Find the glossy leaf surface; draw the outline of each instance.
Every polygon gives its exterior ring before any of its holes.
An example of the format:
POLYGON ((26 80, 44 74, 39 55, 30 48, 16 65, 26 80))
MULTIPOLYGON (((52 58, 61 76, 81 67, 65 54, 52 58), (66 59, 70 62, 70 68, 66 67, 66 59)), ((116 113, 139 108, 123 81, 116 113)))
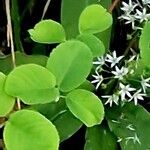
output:
POLYGON ((34 111, 28 110, 20 110, 22 111, 18 111, 12 114, 7 122, 5 127, 4 130, 4 141, 7 149, 10 150, 54 150, 58 150, 59 144, 59 137, 57 131, 55 127, 52 123, 39 113, 34 111))
POLYGON ((92 54, 88 46, 83 43, 84 42, 77 41, 71 40, 73 41, 68 41, 64 43, 61 44, 54 49, 50 55, 50 58, 48 59, 47 68, 56 76, 57 82, 58 85, 61 91, 66 92, 70 91, 82 84, 86 79, 88 75, 90 72, 92 65, 92 54))
POLYGON ((91 92, 81 89, 76 89, 78 90, 74 90, 68 94, 66 99, 66 103, 69 109, 73 114, 76 117, 84 123, 87 127, 91 127, 97 124, 100 124, 102 121, 104 117, 104 109, 103 105, 101 101, 96 95, 91 92))
POLYGON ((51 102, 55 100, 59 94, 59 92, 57 88, 55 88, 56 82, 55 76, 45 68, 41 66, 33 64, 25 64, 27 65, 22 65, 18 67, 15 68, 8 76, 6 80, 5 87, 5 92, 12 96, 17 97, 22 100, 25 104, 31 104, 46 103, 51 102))

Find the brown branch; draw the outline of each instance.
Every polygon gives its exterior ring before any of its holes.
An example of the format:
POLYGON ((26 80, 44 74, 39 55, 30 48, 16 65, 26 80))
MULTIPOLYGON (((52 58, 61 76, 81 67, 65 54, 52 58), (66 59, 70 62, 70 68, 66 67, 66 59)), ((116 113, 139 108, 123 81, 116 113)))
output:
POLYGON ((111 13, 112 13, 112 12, 116 6, 117 6, 120 1, 121 0, 114 0, 110 7, 108 11, 111 13))

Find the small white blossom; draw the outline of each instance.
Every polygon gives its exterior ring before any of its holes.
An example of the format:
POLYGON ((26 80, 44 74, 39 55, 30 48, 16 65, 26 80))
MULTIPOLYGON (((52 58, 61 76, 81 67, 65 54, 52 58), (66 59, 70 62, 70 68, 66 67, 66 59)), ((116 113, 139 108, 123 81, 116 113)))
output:
POLYGON ((115 94, 111 95, 106 95, 101 97, 106 98, 107 98, 107 102, 106 100, 105 105, 109 103, 111 108, 113 103, 114 102, 117 106, 118 104, 119 96, 115 94))
POLYGON ((97 57, 97 61, 94 61, 93 64, 96 65, 104 65, 105 63, 105 59, 102 55, 101 57, 97 57))
POLYGON ((95 70, 96 75, 92 75, 95 79, 90 83, 97 83, 96 88, 97 89, 98 89, 100 85, 103 81, 103 76, 101 75, 96 71, 95 70))
POLYGON ((117 142, 119 143, 124 139, 120 137, 119 137, 118 138, 117 142))
POLYGON ((130 14, 138 4, 137 4, 133 2, 131 1, 133 0, 129 0, 129 3, 128 4, 123 1, 122 3, 123 7, 122 5, 121 10, 123 10, 126 14, 130 14))
POLYGON ((143 5, 150 7, 150 0, 142 0, 143 5))
POLYGON ((141 143, 136 133, 135 132, 133 143, 134 141, 134 145, 136 142, 141 145, 141 143))
POLYGON ((128 68, 122 67, 120 70, 116 65, 115 68, 116 71, 111 71, 111 73, 115 75, 114 78, 118 78, 118 79, 122 80, 125 75, 127 75, 128 71, 128 68))
POLYGON ((142 88, 144 93, 146 93, 147 86, 148 87, 150 87, 150 84, 148 82, 150 81, 150 77, 146 79, 143 78, 143 76, 141 76, 141 82, 142 88))
POLYGON ((150 18, 150 14, 147 14, 146 12, 146 8, 144 8, 142 12, 137 9, 136 10, 137 15, 136 13, 135 17, 137 20, 138 18, 141 24, 143 21, 148 21, 150 18))
POLYGON ((135 92, 131 99, 129 99, 129 101, 134 100, 134 104, 137 105, 139 99, 140 100, 144 100, 143 96, 146 96, 146 94, 140 92, 143 90, 139 89, 136 93, 135 92))
POLYGON ((124 19, 125 20, 125 24, 131 24, 132 25, 132 29, 135 29, 135 23, 136 19, 134 15, 123 15, 118 18, 120 19, 124 19))
POLYGON ((106 61, 111 63, 111 68, 117 64, 118 62, 119 64, 119 61, 125 56, 121 56, 117 57, 116 52, 117 51, 113 51, 112 55, 108 54, 106 56, 105 62, 106 61))
POLYGON ((120 89, 119 94, 121 94, 121 100, 124 101, 125 99, 126 94, 130 99, 132 97, 130 93, 131 91, 135 91, 136 89, 135 88, 131 88, 130 85, 126 85, 126 86, 121 83, 120 84, 121 91, 120 89))
POLYGON ((126 128, 132 131, 136 131, 135 130, 132 124, 128 124, 130 125, 126 126, 126 128))

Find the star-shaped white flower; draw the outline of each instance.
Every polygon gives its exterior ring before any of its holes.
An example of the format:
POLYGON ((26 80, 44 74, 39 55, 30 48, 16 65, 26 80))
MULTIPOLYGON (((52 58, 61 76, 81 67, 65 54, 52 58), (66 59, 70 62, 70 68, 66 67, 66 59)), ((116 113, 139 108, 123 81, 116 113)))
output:
POLYGON ((129 98, 132 98, 131 94, 129 93, 136 90, 135 88, 131 88, 130 85, 126 85, 126 86, 121 83, 119 84, 121 89, 119 92, 120 95, 121 93, 121 100, 124 101, 125 99, 126 94, 129 98))
POLYGON ((126 142, 125 141, 126 145, 127 145, 130 139, 131 140, 132 140, 135 145, 137 143, 141 145, 141 143, 136 133, 135 132, 134 136, 132 136, 125 138, 126 142))
POLYGON ((121 56, 117 57, 116 51, 113 51, 112 54, 113 55, 107 54, 105 60, 106 61, 111 63, 111 68, 117 64, 118 62, 119 64, 119 61, 125 56, 121 56))
POLYGON ((150 84, 148 82, 150 81, 150 77, 146 79, 143 78, 143 76, 141 76, 141 85, 144 93, 146 93, 147 86, 148 87, 150 87, 150 84))
POLYGON ((104 56, 100 56, 102 57, 97 57, 97 61, 94 61, 93 64, 96 65, 104 65, 105 64, 105 60, 104 56))
POLYGON ((142 0, 143 5, 150 7, 150 0, 142 0))
POLYGON ((119 96, 115 94, 111 95, 106 95, 101 97, 106 98, 107 98, 107 102, 106 100, 105 105, 108 104, 109 104, 111 108, 112 106, 112 105, 114 102, 117 106, 118 104, 119 96))
POLYGON ((126 16, 125 14, 119 17, 119 19, 121 19, 125 20, 125 24, 131 24, 133 30, 134 28, 135 30, 135 23, 136 19, 134 15, 127 14, 126 16))
POLYGON ((135 17, 137 20, 138 18, 141 24, 143 21, 148 21, 150 18, 150 13, 147 14, 146 12, 146 8, 144 8, 142 12, 137 9, 136 10, 137 15, 136 13, 135 17))
POLYGON ((122 80, 125 75, 127 75, 128 71, 128 68, 122 67, 120 70, 116 65, 115 67, 115 71, 111 71, 111 73, 115 75, 114 78, 118 78, 118 79, 122 80))
POLYGON ((134 100, 134 104, 137 105, 138 104, 138 100, 144 100, 143 96, 146 96, 146 94, 140 92, 143 90, 140 89, 135 93, 133 95, 128 101, 134 100))
POLYGON ((130 14, 133 10, 134 12, 134 8, 139 4, 137 4, 133 2, 131 1, 133 0, 129 0, 129 3, 125 3, 123 0, 122 5, 124 6, 121 7, 121 11, 122 9, 126 14, 130 14))
POLYGON ((92 75, 95 79, 90 83, 97 83, 96 88, 97 89, 98 89, 100 85, 103 81, 103 76, 98 73, 98 71, 95 71, 96 75, 92 75))

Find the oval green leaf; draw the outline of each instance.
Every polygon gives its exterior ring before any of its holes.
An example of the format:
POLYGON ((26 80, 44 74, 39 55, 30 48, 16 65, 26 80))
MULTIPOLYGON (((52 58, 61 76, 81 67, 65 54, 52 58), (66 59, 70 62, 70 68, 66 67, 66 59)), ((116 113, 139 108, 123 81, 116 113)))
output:
POLYGON ((103 105, 101 101, 94 93, 81 89, 76 89, 78 90, 74 90, 67 95, 66 99, 66 103, 69 109, 73 114, 76 117, 84 123, 87 127, 91 127, 97 124, 100 124, 102 121, 104 117, 104 109, 103 105))
POLYGON ((81 121, 80 121, 71 114, 70 111, 67 110, 65 111, 58 116, 57 117, 53 122, 54 126, 55 125, 60 137, 60 142, 61 142, 69 138, 80 129, 82 125, 83 125, 81 121), (66 125, 67 123, 67 127, 66 129, 66 125))
POLYGON ((115 138, 114 134, 109 131, 108 128, 104 127, 100 125, 99 126, 95 126, 90 128, 87 128, 86 133, 86 138, 85 136, 86 142, 84 148, 84 150, 118 150, 117 145, 116 136, 115 138))
MULTIPOLYGON (((16 53, 15 51, 16 62, 16 66, 20 66, 19 65, 32 63, 40 65, 45 67, 47 62, 48 57, 43 55, 28 55, 17 51, 16 53)), ((8 74, 9 72, 13 70, 12 58, 11 54, 5 56, 1 58, 0 59, 0 71, 4 73, 4 74, 8 74)))
POLYGON ((150 31, 150 21, 148 22, 146 22, 144 27, 142 31, 142 33, 140 37, 139 46, 141 50, 141 52, 140 50, 142 60, 144 64, 148 67, 150 67, 149 63, 150 64, 149 56, 150 54, 150 33, 149 35, 150 31))
POLYGON ((115 107, 111 109, 107 112, 108 120, 108 124, 110 128, 118 138, 120 141, 121 150, 148 150, 150 147, 150 138, 149 134, 150 128, 150 113, 143 107, 139 105, 136 106, 132 103, 128 103, 122 107, 118 108, 119 107, 115 107))
POLYGON ((31 34, 30 35, 31 39, 36 42, 41 43, 49 44, 52 43, 60 43, 64 41, 65 41, 65 33, 64 29, 61 24, 50 19, 46 20, 43 20, 38 23, 35 25, 34 29, 31 29, 27 31, 31 34))
POLYGON ((51 102, 55 100, 59 94, 59 93, 58 89, 55 88, 56 82, 55 76, 45 68, 41 66, 34 64, 25 64, 27 65, 22 65, 18 67, 15 68, 8 76, 6 80, 5 87, 5 92, 12 96, 17 97, 22 100, 25 104, 39 104, 51 102))
POLYGON ((79 29, 80 33, 92 33, 92 34, 96 33, 101 32, 109 28, 112 24, 112 18, 111 14, 107 12, 107 10, 100 5, 96 4, 92 4, 94 5, 91 5, 85 8, 81 14, 79 20, 79 29))
POLYGON ((2 73, 0 71, 0 117, 4 117, 5 116, 12 110, 15 103, 15 98, 8 95, 6 93, 4 90, 4 86, 6 78, 6 76, 2 73))
POLYGON ((91 50, 93 54, 93 57, 98 57, 104 54, 105 52, 105 47, 102 41, 101 41, 95 36, 91 34, 82 34, 78 36, 77 39, 85 43, 91 50))
POLYGON ((70 91, 75 88, 77 87, 85 81, 87 77, 90 72, 92 65, 92 54, 88 46, 83 43, 84 42, 76 41, 68 41, 64 43, 63 43, 56 47, 50 55, 50 57, 48 60, 47 67, 56 77, 57 83, 60 88, 61 91, 66 92, 70 91))
POLYGON ((9 119, 6 123, 6 125, 4 129, 4 142, 8 150, 58 150, 59 144, 59 137, 57 131, 55 127, 52 123, 39 113, 34 111, 28 110, 20 110, 22 111, 18 111, 12 114, 9 119))

